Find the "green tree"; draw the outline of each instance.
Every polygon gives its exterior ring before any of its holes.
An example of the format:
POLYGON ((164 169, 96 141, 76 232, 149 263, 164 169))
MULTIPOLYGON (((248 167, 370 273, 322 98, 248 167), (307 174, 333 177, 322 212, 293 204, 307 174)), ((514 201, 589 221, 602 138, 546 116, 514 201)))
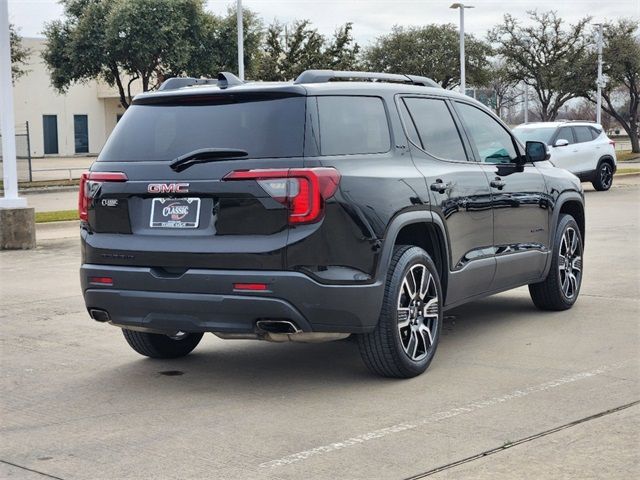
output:
POLYGON ((588 43, 585 33, 590 18, 586 17, 565 29, 563 20, 553 11, 541 13, 531 10, 528 14, 532 24, 528 26, 523 26, 509 14, 505 15, 503 23, 492 29, 488 35, 489 41, 495 44, 496 51, 505 63, 509 77, 516 82, 523 82, 532 88, 538 100, 538 114, 543 121, 554 120, 562 106, 568 101, 579 96, 584 89, 584 85, 590 82, 588 58, 588 43))
MULTIPOLYGON (((140 81, 143 91, 156 88, 168 77, 179 75, 214 76, 221 70, 237 70, 235 22, 230 33, 231 10, 224 19, 205 12, 203 0, 61 0, 65 8, 64 19, 51 22, 44 27, 47 44, 43 57, 50 71, 53 86, 63 92, 73 83, 99 79, 118 89, 121 104, 127 108, 132 98, 131 89, 133 82, 140 81)), ((254 27, 255 15, 247 13, 248 43, 245 47, 246 59, 250 65, 257 52, 256 31, 254 27)))
MULTIPOLYGON (((195 46, 191 60, 186 70, 192 76, 215 76, 222 71, 238 72, 237 45, 237 8, 229 8, 226 15, 222 18, 212 15, 205 15, 204 20, 204 26, 199 43, 195 46)), ((259 16, 253 11, 243 8, 243 43, 245 74, 245 78, 257 78, 260 58, 259 54, 263 38, 263 24, 259 16)))
POLYGON ((19 35, 14 25, 9 24, 10 43, 11 69, 12 74, 12 78, 14 81, 26 73, 24 66, 26 65, 30 50, 23 46, 21 37, 19 35))
POLYGON ((276 22, 268 26, 260 62, 259 79, 270 81, 284 81, 293 79, 306 69, 324 69, 351 70, 357 68, 357 58, 359 50, 359 46, 352 37, 352 24, 348 23, 336 30, 332 38, 328 40, 315 29, 308 20, 302 20, 286 26, 276 22))
MULTIPOLYGON (((629 136, 633 152, 640 153, 640 144, 638 135, 640 102, 640 28, 637 22, 628 19, 624 19, 603 26, 604 37, 603 56, 604 63, 603 73, 609 80, 602 90, 602 109, 620 123, 623 128, 629 136)), ((596 56, 594 44, 591 64, 594 66, 591 77, 593 82, 590 86, 595 87, 596 75, 596 56)), ((595 104, 596 100, 595 88, 590 88, 584 93, 584 97, 595 104)))
MULTIPOLYGON (((455 26, 450 24, 442 25, 433 24, 420 27, 410 27, 394 26, 391 33, 377 38, 373 45, 364 50, 364 66, 370 71, 419 75, 430 77, 444 88, 452 89, 460 84, 459 32, 455 26)), ((466 77, 466 83, 477 87, 486 85, 489 79, 490 69, 489 58, 491 54, 491 46, 465 33, 466 77)))

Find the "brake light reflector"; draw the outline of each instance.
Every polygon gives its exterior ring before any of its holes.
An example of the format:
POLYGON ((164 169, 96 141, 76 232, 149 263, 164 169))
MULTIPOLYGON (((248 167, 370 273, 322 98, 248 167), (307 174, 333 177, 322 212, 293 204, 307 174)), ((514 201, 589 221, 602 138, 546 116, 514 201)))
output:
POLYGON ((89 279, 91 284, 96 284, 112 286, 113 285, 113 281, 112 277, 90 277, 89 279))
POLYGON ((340 173, 334 168, 324 167, 320 168, 278 169, 261 169, 232 171, 222 179, 227 181, 244 180, 255 180, 274 199, 287 206, 289 213, 288 220, 290 224, 299 224, 312 223, 320 220, 324 212, 325 201, 335 194, 340 182, 340 173))
POLYGON ((128 180, 128 177, 123 172, 87 172, 82 173, 80 178, 78 202, 78 211, 80 220, 87 221, 88 219, 88 209, 89 203, 93 196, 93 191, 94 193, 102 182, 124 182, 128 180), (93 185, 93 188, 88 188, 93 185))
POLYGON ((263 291, 267 290, 267 284, 263 283, 234 283, 233 286, 234 290, 257 291, 263 291))

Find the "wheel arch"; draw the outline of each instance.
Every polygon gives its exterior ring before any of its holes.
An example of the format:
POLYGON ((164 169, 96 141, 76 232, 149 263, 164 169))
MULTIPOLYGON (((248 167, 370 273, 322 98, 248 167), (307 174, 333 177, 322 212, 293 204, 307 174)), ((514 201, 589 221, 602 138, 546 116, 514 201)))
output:
POLYGON ((617 169, 617 165, 616 162, 612 156, 608 154, 604 154, 606 155, 602 155, 598 161, 598 163, 596 169, 596 174, 599 169, 601 164, 605 162, 609 163, 613 168, 613 173, 615 173, 617 169))
POLYGON ((386 231, 383 241, 382 252, 376 275, 378 280, 384 283, 395 245, 413 245, 424 249, 430 256, 434 262, 439 275, 445 299, 446 297, 449 267, 449 252, 446 232, 443 224, 431 211, 421 211, 417 212, 410 212, 398 215, 392 222, 386 231))
MULTIPOLYGON (((552 217, 552 222, 550 228, 549 244, 552 251, 560 216, 564 213, 571 215, 575 220, 579 227, 584 247, 586 230, 584 206, 584 199, 577 191, 568 191, 562 193, 556 202, 552 217)), ((552 256, 549 256, 545 268, 543 278, 547 275, 551 266, 552 256)))

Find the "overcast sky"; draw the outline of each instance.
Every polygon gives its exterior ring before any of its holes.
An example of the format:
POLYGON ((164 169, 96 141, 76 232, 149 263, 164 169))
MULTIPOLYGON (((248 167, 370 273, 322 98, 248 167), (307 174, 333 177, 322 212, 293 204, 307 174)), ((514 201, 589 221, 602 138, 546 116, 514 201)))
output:
MULTIPOLYGON (((243 5, 257 12, 268 23, 275 19, 285 23, 297 19, 310 19, 322 34, 331 34, 337 26, 350 21, 354 23, 354 36, 359 43, 365 44, 376 37, 389 31, 394 24, 407 25, 419 25, 431 23, 458 23, 459 12, 449 8, 453 0, 244 0, 243 5)), ((504 1, 482 0, 466 0, 476 8, 465 11, 465 30, 482 37, 489 28, 499 22, 506 12, 524 20, 527 10, 556 10, 562 18, 571 23, 586 15, 591 15, 595 22, 625 18, 633 18, 640 21, 640 0, 516 0, 504 1)), ((9 0, 9 19, 20 28, 21 35, 28 37, 40 36, 44 23, 61 17, 63 9, 56 0, 9 0)), ((207 9, 216 13, 224 13, 228 5, 236 3, 232 0, 207 0, 207 9)))

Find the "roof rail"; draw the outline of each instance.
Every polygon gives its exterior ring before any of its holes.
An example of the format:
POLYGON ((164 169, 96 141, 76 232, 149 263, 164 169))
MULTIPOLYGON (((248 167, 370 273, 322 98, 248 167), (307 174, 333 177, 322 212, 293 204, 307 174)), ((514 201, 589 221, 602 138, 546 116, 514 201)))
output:
POLYGON ((429 78, 420 76, 397 74, 368 72, 346 71, 320 70, 306 70, 299 75, 294 82, 296 84, 322 83, 344 79, 359 80, 375 82, 383 82, 400 83, 441 88, 436 82, 429 78))
POLYGON ((560 121, 558 122, 569 123, 575 122, 580 123, 591 123, 595 124, 596 122, 592 120, 576 120, 562 119, 557 121, 560 121))
POLYGON ((222 89, 238 85, 244 84, 244 82, 230 72, 222 72, 218 74, 217 79, 205 78, 183 77, 177 77, 166 79, 161 85, 159 89, 160 91, 167 90, 171 90, 198 85, 216 85, 222 89))

